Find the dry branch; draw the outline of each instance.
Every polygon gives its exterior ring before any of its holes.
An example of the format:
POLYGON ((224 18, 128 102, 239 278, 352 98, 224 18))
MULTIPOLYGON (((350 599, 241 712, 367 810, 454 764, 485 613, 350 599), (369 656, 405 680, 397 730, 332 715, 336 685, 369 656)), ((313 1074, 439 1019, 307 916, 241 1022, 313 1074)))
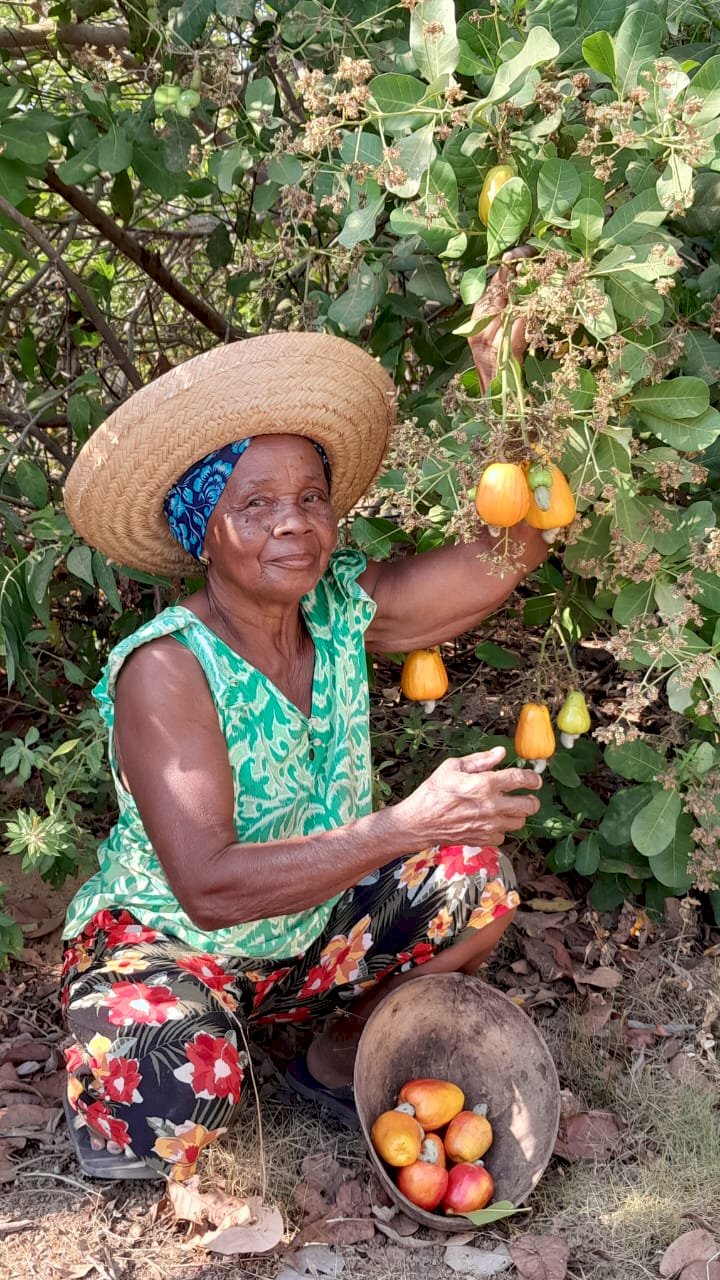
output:
POLYGON ((165 265, 157 252, 147 249, 130 233, 122 228, 81 189, 64 183, 52 167, 48 167, 46 178, 48 186, 62 197, 126 257, 134 263, 167 294, 206 328, 224 341, 235 340, 249 336, 246 331, 233 326, 211 305, 191 292, 165 265))
POLYGON ((0 26, 0 49, 19 51, 32 48, 50 48, 56 43, 69 48, 79 48, 88 45, 100 50, 121 49, 129 49, 130 37, 126 27, 111 25, 94 25, 86 23, 64 24, 60 25, 52 21, 45 21, 40 23, 11 28, 4 25, 0 26))

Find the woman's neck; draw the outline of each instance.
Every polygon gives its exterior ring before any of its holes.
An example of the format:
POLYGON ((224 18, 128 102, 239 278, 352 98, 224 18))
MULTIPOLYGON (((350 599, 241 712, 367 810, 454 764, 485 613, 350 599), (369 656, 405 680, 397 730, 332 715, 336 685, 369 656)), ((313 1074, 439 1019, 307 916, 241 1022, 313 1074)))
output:
POLYGON ((298 602, 289 603, 248 600, 228 591, 210 577, 204 592, 207 614, 204 620, 231 647, 255 663, 254 655, 275 655, 291 661, 307 644, 307 633, 298 602))

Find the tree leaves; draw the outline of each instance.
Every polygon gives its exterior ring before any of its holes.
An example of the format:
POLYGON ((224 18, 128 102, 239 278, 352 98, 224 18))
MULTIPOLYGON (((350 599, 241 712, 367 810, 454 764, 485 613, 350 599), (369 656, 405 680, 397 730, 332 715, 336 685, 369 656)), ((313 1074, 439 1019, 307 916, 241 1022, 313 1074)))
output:
POLYGON ((459 46, 456 29, 454 0, 424 0, 412 8, 410 23, 410 47, 421 76, 431 84, 444 75, 450 74, 456 69, 459 53, 459 46))
POLYGON ((488 256, 490 260, 499 257, 502 252, 516 243, 529 220, 532 210, 532 198, 526 183, 520 177, 512 177, 500 188, 490 207, 487 230, 488 244, 488 256))
POLYGON ((681 796, 673 789, 664 789, 655 793, 652 798, 634 817, 631 824, 630 833, 633 845, 639 852, 648 857, 655 855, 666 849, 673 837, 678 819, 682 810, 681 796))
POLYGON ((537 203, 539 212, 548 222, 564 216, 580 195, 581 187, 580 176, 570 161, 556 158, 547 160, 540 167, 537 180, 537 203))

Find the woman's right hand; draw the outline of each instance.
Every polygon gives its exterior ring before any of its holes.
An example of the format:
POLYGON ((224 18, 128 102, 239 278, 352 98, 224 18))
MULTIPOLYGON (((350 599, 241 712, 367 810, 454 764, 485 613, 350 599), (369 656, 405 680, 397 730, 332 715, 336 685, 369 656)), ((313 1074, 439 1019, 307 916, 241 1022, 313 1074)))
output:
POLYGON ((514 795, 519 790, 539 791, 543 779, 534 771, 517 767, 497 770, 505 756, 505 748, 495 747, 488 751, 445 760, 414 792, 397 806, 412 833, 412 841, 422 847, 437 844, 462 844, 474 846, 501 845, 508 832, 519 830, 541 805, 535 795, 514 795))

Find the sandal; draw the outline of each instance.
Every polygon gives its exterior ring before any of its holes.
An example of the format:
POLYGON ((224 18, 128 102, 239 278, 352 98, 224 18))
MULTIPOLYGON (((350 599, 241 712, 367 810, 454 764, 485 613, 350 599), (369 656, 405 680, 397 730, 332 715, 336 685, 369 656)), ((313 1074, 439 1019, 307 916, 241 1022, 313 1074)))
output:
POLYGON ((163 1179, 163 1175, 150 1167, 143 1161, 135 1157, 129 1158, 122 1153, 115 1153, 104 1147, 95 1149, 92 1145, 89 1130, 86 1125, 76 1128, 74 1122, 77 1117, 65 1095, 63 1102, 68 1131, 73 1152, 81 1171, 86 1177, 105 1180, 114 1180, 163 1179))
POLYGON ((355 1106, 353 1086, 347 1085, 334 1088, 324 1085, 310 1073, 305 1056, 299 1054, 288 1065, 285 1077, 288 1086, 299 1095, 316 1103, 333 1114, 344 1126, 357 1130, 361 1127, 355 1106))

